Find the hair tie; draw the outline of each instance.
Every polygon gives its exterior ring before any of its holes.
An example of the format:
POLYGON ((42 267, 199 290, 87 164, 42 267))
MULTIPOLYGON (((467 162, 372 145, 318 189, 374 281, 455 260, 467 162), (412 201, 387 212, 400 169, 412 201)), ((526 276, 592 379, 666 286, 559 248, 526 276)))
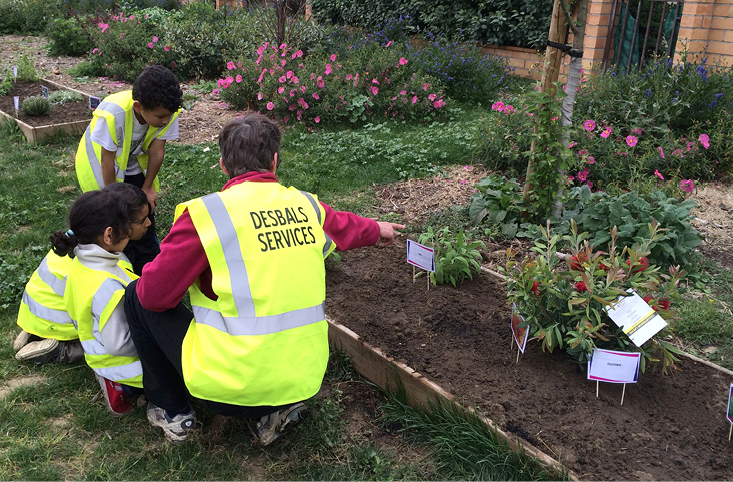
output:
POLYGON ((65 234, 67 238, 74 235, 74 233, 70 228, 65 234))

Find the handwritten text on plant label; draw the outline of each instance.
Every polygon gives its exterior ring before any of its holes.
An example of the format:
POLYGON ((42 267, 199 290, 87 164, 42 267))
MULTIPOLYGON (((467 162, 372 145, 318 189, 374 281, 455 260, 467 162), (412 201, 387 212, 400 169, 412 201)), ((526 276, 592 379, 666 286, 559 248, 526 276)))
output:
POLYGON ((599 349, 595 349, 588 363, 588 379, 610 383, 636 383, 638 379, 638 373, 640 365, 641 353, 622 352, 599 349))

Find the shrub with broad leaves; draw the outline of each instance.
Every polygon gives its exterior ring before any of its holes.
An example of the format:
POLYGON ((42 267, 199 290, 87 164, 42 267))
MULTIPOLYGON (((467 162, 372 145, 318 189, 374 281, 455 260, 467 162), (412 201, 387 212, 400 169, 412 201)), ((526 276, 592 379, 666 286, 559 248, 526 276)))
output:
POLYGON ((506 269, 509 302, 515 304, 529 327, 532 340, 540 341, 543 350, 564 349, 574 359, 582 362, 588 360, 594 348, 642 352, 641 369, 645 370, 647 362, 660 362, 664 372, 678 360, 674 355, 681 353, 667 341, 674 319, 672 302, 678 298, 677 286, 686 273, 677 266, 670 266, 667 275, 648 261, 653 246, 665 235, 656 223, 649 224, 647 234, 632 245, 619 245, 617 228, 611 229, 608 250, 602 251, 588 241, 589 232, 578 233, 577 225, 572 221, 570 235, 561 237, 572 247, 566 266, 555 251, 561 236, 551 234, 549 227, 541 228, 542 240, 536 241, 530 256, 523 260, 516 260, 516 252, 509 249, 506 269), (640 347, 636 347, 607 314, 604 308, 612 306, 621 296, 627 296, 630 288, 644 298, 670 325, 651 338, 640 347))

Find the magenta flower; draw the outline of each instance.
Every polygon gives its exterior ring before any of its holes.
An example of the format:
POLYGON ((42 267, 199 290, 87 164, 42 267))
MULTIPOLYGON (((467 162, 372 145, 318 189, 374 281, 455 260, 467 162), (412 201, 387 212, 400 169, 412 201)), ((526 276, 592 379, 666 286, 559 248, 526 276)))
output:
POLYGON ((286 78, 289 79, 293 76, 293 72, 291 71, 287 71, 286 74, 286 78))
POLYGON ((371 89, 370 89, 373 95, 377 95, 378 91, 378 88, 376 86, 372 86, 371 89))
POLYGON ((635 136, 631 135, 628 135, 625 140, 626 140, 626 142, 630 147, 634 147, 637 144, 638 140, 635 136))
POLYGON ((231 84, 234 80, 232 76, 229 76, 225 79, 227 84, 231 84))
POLYGON ((134 14, 132 15, 130 15, 129 20, 134 20, 135 17, 134 14))
POLYGON ((504 109, 504 113, 507 115, 508 115, 513 112, 515 112, 515 108, 512 105, 506 104, 504 109))
POLYGON ((330 60, 333 62, 335 62, 337 57, 336 54, 332 54, 330 57, 330 60))
POLYGON ((283 94, 285 90, 286 89, 282 86, 280 86, 277 90, 278 94, 283 94))
POLYGON ((708 149, 710 146, 709 140, 709 136, 706 134, 704 133, 699 136, 699 140, 705 149, 708 149))
POLYGON ((444 100, 443 99, 439 99, 433 103, 434 108, 440 108, 444 106, 445 104, 444 100))
POLYGON ((580 170, 577 174, 577 178, 581 181, 585 181, 586 180, 589 173, 589 168, 586 167, 586 168, 581 171, 580 170))
POLYGON ((166 45, 165 47, 164 45, 164 51, 169 52, 171 50, 170 46, 166 45))
POLYGON ((603 138, 607 138, 612 133, 612 129, 609 125, 609 127, 605 127, 607 128, 601 133, 601 137, 603 138))
POLYGON ((152 37, 153 42, 157 43, 159 39, 157 36, 153 36, 153 39, 152 37))
POLYGON ((418 100, 417 96, 413 96, 412 100, 412 104, 415 104, 417 101, 418 100))
POLYGON ((388 48, 393 42, 390 40, 385 46, 385 48, 388 48))
POLYGON ((320 97, 318 93, 313 93, 312 96, 315 100, 319 100, 320 98, 320 97))
POLYGON ((148 44, 148 48, 153 49, 154 47, 154 46, 153 42, 149 42, 148 44))
POLYGON ((275 106, 273 102, 268 102, 267 105, 267 109, 271 111, 272 110, 273 110, 275 106))
POLYGON ((317 85, 319 88, 323 88, 325 85, 325 84, 324 80, 320 77, 318 77, 317 81, 317 85))
POLYGON ((120 33, 119 37, 121 40, 124 36, 124 33, 120 33))
POLYGON ((494 110, 498 110, 496 111, 502 112, 505 106, 504 102, 498 101, 493 104, 492 105, 491 109, 494 110))
POLYGON ((218 88, 216 88, 212 90, 211 94, 214 95, 219 95, 220 91, 220 89, 218 88))
POLYGON ((665 155, 662 147, 660 146, 658 146, 658 149, 660 153, 661 158, 664 159, 665 159, 665 155))
POLYGON ((655 169, 654 175, 655 175, 661 179, 662 180, 664 180, 664 178, 662 174, 657 170, 659 169, 655 169))
POLYGON ((352 78, 353 77, 352 74, 347 74, 345 78, 346 81, 350 81, 352 78))
MULTIPOLYGON (((287 48, 287 44, 286 43, 282 43, 279 48, 281 50, 287 48)), ((273 49, 275 49, 275 46, 273 46, 273 49)))
POLYGON ((317 115, 314 119, 315 123, 319 123, 320 121, 320 117, 318 116, 317 115))
POLYGON ((283 59, 281 62, 281 66, 283 66, 283 68, 286 64, 286 60, 283 59))
POLYGON ((631 130, 632 134, 639 135, 641 135, 643 132, 641 128, 636 128, 631 130))
POLYGON ((286 82, 287 78, 284 76, 280 76, 278 80, 281 84, 282 83, 286 82))
POLYGON ((591 131, 595 129, 596 125, 595 121, 591 120, 592 119, 587 119, 584 123, 583 125, 585 130, 587 131, 591 131))
POLYGON ((406 58, 402 57, 399 60, 399 65, 405 65, 409 62, 408 61, 406 58))
POLYGON ((263 96, 261 92, 258 92, 257 97, 258 100, 262 100, 263 98, 263 96))
POLYGON ((680 182, 680 186, 681 190, 688 193, 693 191, 695 187, 694 184, 694 180, 690 179, 686 179, 688 180, 681 180, 680 182))
POLYGON ((408 92, 406 90, 402 90, 401 92, 400 90, 400 95, 404 95, 408 92))
POLYGON ((436 94, 430 94, 428 97, 428 98, 430 101, 434 101, 436 98, 437 97, 436 94))
POLYGON ((102 32, 103 34, 109 26, 108 24, 100 22, 98 25, 101 28, 102 32))
POLYGON ((587 181, 586 184, 589 188, 590 189, 592 189, 594 185, 591 181, 587 181))
POLYGON ((292 83, 297 85, 298 83, 299 85, 299 78, 297 76, 293 76, 291 80, 292 83))
POLYGON ((587 156, 587 160, 590 165, 591 163, 591 165, 595 163, 595 160, 593 156, 587 156))
POLYGON ((326 63, 326 68, 324 74, 324 75, 328 75, 332 73, 333 72, 332 67, 332 66, 329 62, 327 65, 326 63))
POLYGON ((423 90, 427 90, 429 86, 429 84, 425 83, 424 83, 422 88, 423 90))
POLYGON ((235 79, 235 80, 237 83, 241 83, 243 79, 241 75, 237 75, 235 79))
POLYGON ((295 54, 298 58, 302 57, 303 53, 302 50, 297 50, 295 54))
POLYGON ((375 77, 372 81, 373 84, 375 84, 379 85, 379 82, 375 77))
POLYGON ((237 67, 236 66, 233 61, 229 61, 227 64, 227 69, 229 70, 233 70, 237 67))
POLYGON ((588 151, 584 149, 582 149, 578 151, 578 156, 582 158, 588 154, 588 151))
POLYGON ((571 141, 568 146, 568 148, 572 148, 576 146, 577 144, 577 142, 573 141, 571 141))
POLYGON ((294 89, 291 89, 290 94, 289 92, 290 97, 294 97, 296 93, 294 89))

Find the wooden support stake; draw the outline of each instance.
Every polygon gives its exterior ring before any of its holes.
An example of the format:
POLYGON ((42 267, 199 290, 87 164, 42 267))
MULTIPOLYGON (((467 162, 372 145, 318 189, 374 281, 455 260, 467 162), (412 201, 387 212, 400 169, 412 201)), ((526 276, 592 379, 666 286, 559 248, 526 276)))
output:
POLYGON ((518 344, 518 350, 516 362, 518 364, 519 359, 521 352, 521 350, 518 344))
POLYGON ((413 266, 413 283, 417 282, 416 281, 416 268, 414 264, 413 266))
POLYGON ((621 401, 621 405, 622 407, 623 403, 625 392, 625 388, 626 384, 624 383, 623 385, 621 401))
POLYGON ((731 435, 733 434, 733 424, 731 424, 731 426, 729 430, 729 435, 728 440, 730 443, 731 439, 731 435))
POLYGON ((430 272, 428 271, 426 271, 427 275, 426 277, 427 279, 427 291, 429 291, 430 283, 430 272))
POLYGON ((596 395, 597 399, 599 395, 599 382, 597 379, 596 395))

